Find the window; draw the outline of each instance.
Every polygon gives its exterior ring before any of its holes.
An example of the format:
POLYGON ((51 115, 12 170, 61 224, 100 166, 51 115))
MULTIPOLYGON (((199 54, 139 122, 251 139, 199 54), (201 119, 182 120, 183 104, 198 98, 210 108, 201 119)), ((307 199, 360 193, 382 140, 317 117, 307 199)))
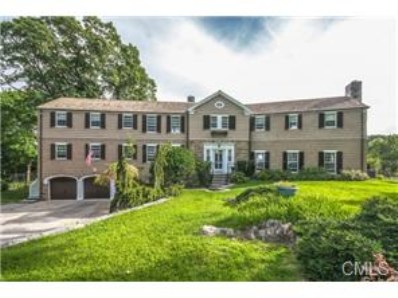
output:
POLYGON ((133 128, 133 114, 123 114, 123 118, 122 125, 123 128, 133 128))
POLYGON ((336 155, 337 155, 335 151, 325 151, 324 154, 324 166, 325 170, 329 173, 335 174, 337 170, 337 160, 336 155))
POLYGON ((229 116, 227 115, 212 115, 210 119, 210 125, 211 129, 220 129, 227 130, 229 127, 229 116))
POLYGON ((206 160, 207 162, 211 162, 211 150, 210 149, 206 149, 206 160))
POLYGON ((91 143, 90 146, 90 150, 92 153, 92 159, 95 160, 100 160, 101 158, 101 144, 95 144, 91 143))
POLYGON ((291 129, 298 129, 298 114, 289 114, 288 117, 288 128, 291 129))
POLYGON ((157 132, 157 115, 147 115, 147 132, 157 132))
POLYGON ((134 152, 134 148, 132 144, 123 144, 122 149, 123 147, 122 151, 123 155, 127 160, 131 160, 133 158, 134 152))
POLYGON ((157 146, 158 145, 151 144, 146 146, 147 154, 147 161, 154 161, 156 156, 157 146))
POLYGON ((255 130, 265 130, 265 117, 263 116, 256 116, 255 119, 255 130))
POLYGON ((178 115, 174 115, 170 117, 171 132, 174 133, 180 133, 181 131, 181 117, 178 115))
POLYGON ((337 113, 335 112, 325 112, 324 121, 324 127, 327 128, 336 128, 337 126, 337 113))
POLYGON ((265 168, 265 151, 255 151, 255 161, 256 169, 258 169, 260 170, 265 168))
POLYGON ((101 126, 101 114, 99 113, 90 113, 90 128, 100 128, 101 126))
POLYGON ((56 114, 56 127, 67 127, 67 112, 63 111, 57 111, 56 114))
POLYGON ((65 143, 56 143, 55 146, 55 152, 56 160, 67 160, 67 144, 65 143))
POLYGON ((297 173, 299 170, 299 152, 287 152, 287 168, 290 172, 297 173))

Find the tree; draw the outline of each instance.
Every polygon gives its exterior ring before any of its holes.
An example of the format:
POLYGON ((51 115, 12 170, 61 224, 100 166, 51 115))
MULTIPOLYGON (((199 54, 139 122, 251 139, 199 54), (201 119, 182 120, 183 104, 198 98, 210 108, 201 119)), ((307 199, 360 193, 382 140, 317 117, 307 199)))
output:
POLYGON ((51 99, 63 96, 68 97, 82 97, 93 98, 108 97, 116 99, 139 100, 155 100, 156 86, 154 80, 149 77, 140 62, 138 49, 130 44, 123 44, 113 24, 102 22, 98 17, 85 17, 80 21, 73 17, 22 17, 1 23, 2 54, 0 66, 1 86, 19 89, 24 88, 41 92, 47 99, 51 99))
POLYGON ((398 135, 393 134, 384 136, 380 135, 370 137, 368 144, 368 152, 367 161, 370 167, 375 169, 385 175, 389 176, 398 175, 398 135))

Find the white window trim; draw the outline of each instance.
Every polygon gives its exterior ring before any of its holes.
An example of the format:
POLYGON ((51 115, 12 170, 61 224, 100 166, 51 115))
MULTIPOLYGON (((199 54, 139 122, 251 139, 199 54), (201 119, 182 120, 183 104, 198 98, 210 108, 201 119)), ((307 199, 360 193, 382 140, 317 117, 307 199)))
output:
POLYGON ((326 164, 325 159, 325 153, 334 153, 335 155, 335 161, 334 168, 334 172, 330 173, 333 174, 337 174, 337 154, 338 150, 323 150, 322 152, 324 153, 323 160, 324 168, 326 171, 325 164, 326 164))
POLYGON ((132 160, 133 157, 131 156, 132 157, 127 157, 125 154, 125 148, 128 147, 132 147, 134 151, 134 145, 132 144, 127 143, 123 143, 122 146, 122 153, 125 159, 128 160, 132 160))
POLYGON ((259 115, 255 116, 255 121, 254 125, 255 127, 255 131, 265 131, 266 129, 266 116, 264 115, 259 115), (262 129, 258 129, 257 126, 257 122, 256 124, 257 119, 262 119, 263 121, 263 127, 262 129))
POLYGON ((67 118, 67 111, 56 111, 55 114, 55 127, 58 128, 66 128, 67 126, 68 119, 67 118), (65 125, 58 125, 58 115, 62 113, 63 114, 65 114, 65 125))
POLYGON ((182 147, 182 144, 176 143, 172 143, 171 146, 174 147, 182 147))
POLYGON ((256 158, 258 153, 264 154, 264 167, 262 168, 265 168, 265 153, 269 152, 266 150, 254 150, 253 153, 254 151, 254 156, 255 166, 257 170, 257 160, 256 158))
POLYGON ((298 173, 300 170, 300 150, 286 150, 287 154, 287 170, 291 172, 292 173, 298 173), (297 171, 290 171, 289 164, 289 153, 296 153, 297 155, 297 171))
POLYGON ((92 148, 92 146, 99 146, 100 148, 100 157, 98 158, 97 158, 93 156, 92 155, 92 160, 98 161, 96 160, 101 160, 101 156, 102 153, 101 148, 102 150, 101 145, 103 144, 99 143, 89 143, 89 151, 93 151, 92 148))
POLYGON ((170 132, 173 134, 180 134, 181 132, 181 115, 170 115, 170 132), (178 117, 179 119, 179 127, 178 131, 174 132, 173 133, 172 118, 174 117, 178 117))
POLYGON ((212 114, 214 115, 210 115, 210 130, 229 130, 229 116, 231 115, 221 114, 212 114), (217 126, 216 128, 212 127, 211 122, 211 118, 213 117, 217 117, 217 126), (222 118, 225 117, 227 118, 227 128, 222 128, 222 118))
POLYGON ((90 129, 101 129, 101 113, 97 112, 90 112, 89 116, 90 120, 89 118, 90 122, 89 120, 90 124, 90 129), (99 126, 92 126, 92 118, 91 120, 93 114, 98 115, 99 115, 99 124, 100 122, 99 126))
POLYGON ((68 143, 64 142, 56 142, 55 145, 55 159, 60 161, 67 160, 68 158, 68 152, 67 152, 68 150, 67 145, 68 147, 68 143), (59 145, 63 145, 66 146, 66 157, 64 158, 59 158, 58 155, 58 147, 59 145))
POLYGON ((132 129, 134 126, 134 117, 132 113, 123 113, 122 116, 122 129, 132 129), (125 127, 124 124, 124 120, 126 115, 131 116, 132 120, 132 126, 130 127, 125 127))
POLYGON ((299 115, 298 113, 294 113, 292 114, 288 114, 288 130, 297 130, 299 127, 299 115), (297 121, 295 122, 297 123, 296 127, 290 127, 290 121, 291 117, 294 117, 292 116, 296 116, 297 121))
POLYGON ((146 132, 149 133, 157 133, 157 132, 158 122, 157 124, 158 119, 157 114, 147 114, 146 117, 146 132), (148 118, 150 117, 154 117, 155 119, 155 131, 149 131, 148 126, 149 128, 149 123, 148 118))
POLYGON ((337 111, 326 111, 328 112, 324 112, 324 128, 329 129, 333 129, 337 128, 337 120, 338 122, 337 115, 337 111), (333 114, 335 117, 335 125, 333 126, 327 126, 326 123, 326 115, 328 114, 333 114))
POLYGON ((153 161, 148 159, 149 155, 148 152, 148 148, 151 147, 155 147, 155 151, 154 158, 156 157, 157 149, 157 145, 159 144, 151 143, 150 144, 146 144, 146 161, 149 162, 153 162, 153 161))

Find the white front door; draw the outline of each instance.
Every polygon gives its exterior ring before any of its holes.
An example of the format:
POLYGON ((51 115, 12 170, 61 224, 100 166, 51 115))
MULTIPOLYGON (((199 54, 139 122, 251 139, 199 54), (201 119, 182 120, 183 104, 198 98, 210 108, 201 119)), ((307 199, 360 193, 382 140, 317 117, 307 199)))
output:
POLYGON ((214 149, 213 152, 214 156, 214 160, 213 167, 215 172, 217 172, 224 173, 225 171, 224 166, 225 168, 225 164, 224 162, 225 158, 224 157, 225 153, 225 149, 214 149))
POLYGON ((215 173, 224 174, 228 173, 233 165, 234 161, 234 145, 223 145, 209 144, 204 146, 204 160, 211 162, 212 168, 212 172, 215 173))

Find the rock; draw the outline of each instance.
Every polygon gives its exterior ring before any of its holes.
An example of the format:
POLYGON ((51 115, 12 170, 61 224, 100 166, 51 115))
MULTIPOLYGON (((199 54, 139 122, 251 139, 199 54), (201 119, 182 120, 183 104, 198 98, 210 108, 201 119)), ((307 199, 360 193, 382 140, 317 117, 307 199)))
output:
POLYGON ((203 235, 210 236, 222 235, 231 237, 235 236, 235 233, 233 229, 229 228, 221 228, 209 225, 204 225, 206 226, 203 226, 201 231, 203 235))

